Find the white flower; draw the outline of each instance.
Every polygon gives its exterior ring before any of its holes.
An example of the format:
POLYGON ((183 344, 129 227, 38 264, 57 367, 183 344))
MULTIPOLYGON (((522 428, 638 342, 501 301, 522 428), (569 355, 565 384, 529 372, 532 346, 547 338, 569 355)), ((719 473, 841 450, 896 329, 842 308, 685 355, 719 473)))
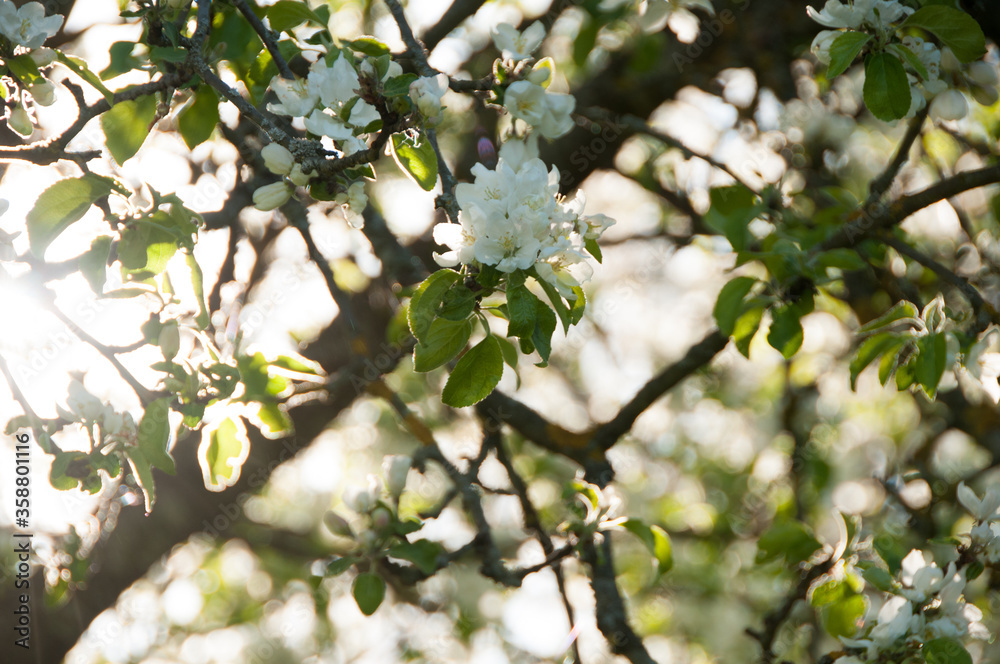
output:
POLYGON ((342 204, 345 217, 352 228, 359 229, 364 228, 364 218, 363 213, 368 203, 368 198, 366 194, 363 182, 355 182, 349 186, 346 194, 338 195, 337 200, 342 204))
POLYGON ((498 24, 492 34, 493 41, 498 50, 502 51, 503 58, 512 60, 516 62, 527 59, 539 47, 545 36, 545 29, 541 21, 535 21, 521 33, 513 25, 505 23, 498 24))
POLYGON ((593 269, 586 261, 586 257, 578 243, 573 243, 567 235, 557 239, 556 243, 543 249, 539 255, 539 260, 535 265, 538 276, 553 285, 559 293, 569 300, 575 300, 577 296, 573 289, 580 287, 582 281, 589 280, 593 273, 593 269), (574 275, 573 271, 580 272, 580 278, 574 275))
POLYGON ((346 125, 340 118, 334 116, 323 110, 317 109, 304 118, 304 122, 306 129, 313 134, 321 136, 327 136, 337 141, 342 141, 347 139, 353 137, 353 130, 346 125))
POLYGON ((270 143, 263 148, 261 152, 266 168, 277 175, 288 175, 295 163, 292 153, 282 145, 275 143, 270 143))
POLYGON ((382 118, 375 107, 367 102, 360 100, 353 107, 347 122, 355 127, 363 128, 367 126, 371 123, 382 118))
POLYGON ((286 183, 282 181, 263 186, 255 191, 253 195, 254 206, 258 209, 264 211, 269 211, 278 208, 290 199, 292 191, 290 186, 286 183))
POLYGON ((979 381, 985 391, 995 403, 1000 403, 1000 384, 997 379, 1000 375, 1000 354, 997 347, 1000 340, 1000 332, 995 328, 991 330, 972 346, 965 360, 964 365, 969 374, 979 381))
POLYGON ((368 513, 375 507, 380 496, 382 487, 381 482, 378 478, 370 474, 368 477, 368 483, 367 487, 351 487, 345 490, 343 497, 344 503, 354 511, 360 514, 368 513))
POLYGON ((557 138, 569 132, 573 125, 571 114, 575 106, 575 99, 572 95, 549 92, 540 86, 528 81, 517 81, 508 87, 505 94, 504 105, 513 117, 523 120, 536 129, 546 138, 557 138))
POLYGON ((277 75, 271 82, 270 87, 276 94, 280 103, 276 104, 268 104, 268 110, 277 114, 295 117, 307 116, 315 107, 320 97, 311 90, 308 81, 304 79, 289 80, 277 75))
POLYGON ((892 598, 885 603, 880 610, 877 617, 877 623, 870 633, 871 639, 879 646, 889 646, 910 632, 913 615, 912 605, 906 598, 897 596, 892 598))
POLYGON ((410 97, 422 115, 429 120, 437 119, 442 111, 441 100, 448 88, 448 77, 444 73, 431 77, 422 77, 411 83, 409 90, 410 97))
POLYGON ((308 83, 310 93, 317 95, 323 106, 327 108, 336 109, 357 95, 360 84, 357 73, 346 57, 342 56, 333 62, 333 66, 328 66, 323 58, 318 59, 310 68, 308 83))
POLYGON ((856 0, 852 3, 845 4, 839 0, 828 0, 822 11, 817 11, 811 6, 807 7, 807 14, 815 21, 829 28, 845 28, 856 29, 864 25, 872 27, 885 27, 913 13, 913 9, 904 6, 895 0, 856 0))
POLYGON ((104 405, 99 399, 88 392, 79 380, 73 379, 68 387, 67 406, 70 411, 84 420, 90 422, 96 421, 103 415, 104 409, 104 405))
POLYGON ((25 138, 30 137, 34 131, 34 127, 31 117, 23 103, 15 103, 9 110, 7 121, 8 125, 12 131, 25 138))
POLYGON ((902 582, 911 588, 904 588, 901 593, 909 600, 921 603, 925 601, 934 594, 941 585, 945 573, 933 563, 926 563, 921 551, 913 550, 902 560, 902 582))
POLYGON ((29 49, 39 48, 48 38, 57 33, 63 22, 63 17, 59 15, 45 16, 45 10, 42 4, 38 2, 28 2, 19 9, 11 2, 4 0, 0 6, 0 32, 14 43, 29 49))
POLYGON ((407 478, 412 462, 411 457, 403 455, 388 455, 384 458, 382 466, 386 479, 387 487, 391 496, 397 500, 405 487, 407 478))
POLYGON ((831 58, 829 51, 832 44, 843 32, 839 30, 822 30, 817 34, 812 43, 811 50, 818 60, 825 64, 830 64, 831 58))
POLYGON ((937 95, 931 103, 930 110, 930 115, 936 119, 945 120, 957 120, 963 118, 968 112, 968 104, 963 94, 957 90, 949 89, 937 95))
POLYGON ((53 64, 57 59, 57 53, 53 49, 47 48, 39 48, 32 51, 29 56, 36 66, 40 68, 53 64))
POLYGON ((983 499, 979 499, 975 492, 963 482, 959 483, 957 491, 957 496, 962 505, 974 516, 977 521, 986 522, 1000 520, 1000 516, 996 513, 1000 507, 1000 487, 992 486, 988 489, 983 499))

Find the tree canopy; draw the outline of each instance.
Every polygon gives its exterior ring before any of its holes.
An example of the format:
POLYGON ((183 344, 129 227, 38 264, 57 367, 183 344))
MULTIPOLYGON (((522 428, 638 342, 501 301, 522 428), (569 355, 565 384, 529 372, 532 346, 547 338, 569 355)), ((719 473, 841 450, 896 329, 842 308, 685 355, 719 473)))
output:
POLYGON ((0 0, 0 200, 0 419, 4 425, 0 611, 11 661, 134 662, 314 661, 963 663, 1000 661, 993 643, 1000 623, 1000 204, 999 23, 991 2, 947 0, 828 0, 823 6, 746 0, 531 1, 323 0, 0 0))

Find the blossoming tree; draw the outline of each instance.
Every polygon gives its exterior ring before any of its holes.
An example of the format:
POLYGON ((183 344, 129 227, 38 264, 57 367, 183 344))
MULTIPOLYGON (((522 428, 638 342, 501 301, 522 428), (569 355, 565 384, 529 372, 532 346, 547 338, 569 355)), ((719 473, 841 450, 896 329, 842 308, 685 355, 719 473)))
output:
MULTIPOLYGON (((3 616, 31 603, 34 630, 3 646, 19 657, 36 647, 46 660, 106 660, 331 661, 703 661, 753 652, 762 662, 989 662, 998 621, 1000 322, 997 18, 987 2, 859 0, 815 7, 734 0, 553 3, 537 18, 527 6, 458 0, 430 20, 418 1, 121 0, 117 24, 89 21, 84 3, 0 2, 0 86, 5 104, 0 284, 10 309, 24 299, 74 340, 50 357, 51 332, 19 337, 13 312, 0 328, 6 435, 37 450, 32 476, 78 507, 67 525, 36 534, 29 596, 14 592, 14 563, 4 557, 3 616), (143 157, 179 153, 184 166, 166 191, 143 157), (26 202, 14 187, 38 177, 55 179, 26 202)), ((11 507, 11 536, 31 531, 31 501, 11 507)))

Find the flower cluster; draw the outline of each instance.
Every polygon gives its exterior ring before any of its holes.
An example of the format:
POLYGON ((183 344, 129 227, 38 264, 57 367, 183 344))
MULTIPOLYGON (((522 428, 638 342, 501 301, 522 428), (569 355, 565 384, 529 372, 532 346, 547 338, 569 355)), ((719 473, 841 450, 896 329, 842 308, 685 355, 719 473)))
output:
POLYGON ((901 585, 895 589, 897 593, 883 604, 874 620, 865 626, 865 636, 857 639, 841 638, 844 645, 850 648, 864 650, 864 654, 837 659, 840 664, 859 664, 864 661, 878 661, 880 652, 902 649, 915 649, 930 640, 940 638, 958 639, 966 637, 985 639, 989 637, 988 631, 981 622, 983 615, 979 608, 965 601, 963 595, 967 581, 964 569, 958 571, 954 562, 950 562, 946 570, 942 570, 933 563, 927 563, 921 551, 913 550, 902 561, 901 585))
MULTIPOLYGON (((930 116, 942 120, 957 120, 968 114, 968 106, 965 96, 955 86, 967 88, 982 105, 993 105, 1000 95, 997 90, 998 77, 995 67, 985 62, 974 62, 964 68, 949 48, 942 48, 919 37, 908 35, 890 45, 897 55, 906 55, 901 60, 909 70, 906 75, 910 88, 911 103, 906 118, 912 117, 930 102, 930 116)), ((914 14, 914 9, 903 5, 897 0, 857 0, 848 4, 838 0, 828 0, 821 12, 809 6, 806 12, 813 20, 830 29, 821 31, 812 42, 812 51, 820 61, 830 65, 831 59, 830 49, 844 29, 871 33, 881 40, 887 34, 891 34, 894 25, 914 14)))
MULTIPOLYGON (((550 58, 545 58, 529 70, 522 66, 515 67, 515 71, 519 73, 526 70, 526 79, 513 82, 506 88, 503 104, 513 117, 522 120, 535 129, 543 136, 550 139, 558 138, 569 132, 573 125, 571 114, 576 106, 573 95, 549 92, 546 88, 552 79, 553 65, 550 58)), ((509 24, 500 24, 494 29, 493 38, 495 46, 502 51, 503 59, 508 63, 520 63, 531 59, 531 55, 540 45, 546 34, 541 22, 535 22, 521 33, 509 24)))
POLYGON ((79 380, 73 379, 68 388, 67 405, 68 411, 60 414, 66 419, 82 422, 90 433, 96 424, 104 437, 100 444, 107 446, 116 443, 135 444, 138 434, 138 428, 131 414, 127 412, 121 414, 88 392, 79 380))
POLYGON ((987 562, 993 565, 1000 563, 1000 524, 996 523, 1000 520, 1000 488, 994 486, 987 490, 986 494, 982 500, 968 487, 964 483, 960 483, 957 492, 958 499, 977 521, 971 531, 971 548, 972 552, 979 555, 987 562))
POLYGON ((475 183, 460 183, 455 190, 460 209, 460 224, 442 223, 435 226, 433 233, 436 242, 449 247, 450 251, 435 255, 435 260, 444 267, 466 264, 490 265, 505 273, 535 268, 539 276, 552 284, 567 298, 576 299, 572 289, 590 277, 592 271, 586 260, 584 241, 596 238, 615 222, 603 215, 581 216, 584 202, 581 196, 567 202, 558 195, 559 174, 555 167, 547 171, 545 165, 537 156, 537 146, 512 139, 500 147, 498 165, 492 171, 481 164, 474 166, 475 183))
POLYGON ((55 102, 55 86, 36 69, 52 64, 56 58, 55 52, 42 46, 47 39, 57 33, 62 25, 63 17, 58 15, 46 16, 44 6, 37 2, 27 2, 19 8, 9 0, 0 0, 0 56, 6 58, 13 55, 15 48, 29 51, 15 57, 23 61, 22 65, 37 71, 21 82, 23 88, 15 93, 6 118, 7 123, 11 130, 23 137, 28 138, 34 131, 34 123, 23 92, 29 92, 31 101, 42 106, 49 106, 55 102))

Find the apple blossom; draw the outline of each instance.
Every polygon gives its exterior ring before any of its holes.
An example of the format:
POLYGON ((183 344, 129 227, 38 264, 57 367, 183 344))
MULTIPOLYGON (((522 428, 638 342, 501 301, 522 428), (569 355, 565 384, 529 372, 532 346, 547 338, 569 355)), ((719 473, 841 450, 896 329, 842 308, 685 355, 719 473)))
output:
POLYGON ((526 81, 517 81, 509 86, 505 94, 504 104, 513 117, 523 120, 538 130, 541 135, 551 139, 560 137, 569 132, 573 125, 571 114, 575 107, 575 99, 572 95, 549 92, 537 84, 526 81))
POLYGON ((271 82, 270 86, 278 98, 280 103, 276 104, 268 104, 268 110, 277 114, 289 116, 304 116, 310 113, 315 107, 319 99, 319 95, 311 89, 308 81, 304 79, 291 80, 276 76, 271 82))
POLYGON ((0 32, 14 43, 29 49, 37 49, 50 37, 58 32, 63 22, 63 17, 57 14, 50 16, 45 16, 45 9, 40 2, 29 2, 18 8, 9 0, 1 0, 0 5, 0 32))
POLYGON ((513 25, 505 23, 498 24, 493 32, 492 37, 494 44, 502 53, 503 58, 517 62, 528 59, 535 50, 539 47, 545 36, 545 29, 541 21, 536 21, 520 33, 513 25))
POLYGON ((963 94, 956 90, 950 89, 943 92, 934 98, 930 107, 930 113, 932 117, 942 120, 957 120, 966 116, 968 112, 968 104, 963 94))
POLYGON ((432 77, 422 77, 411 83, 409 90, 410 97, 422 115, 430 121, 439 118, 442 109, 441 100, 448 88, 448 77, 444 74, 438 74, 432 77))

